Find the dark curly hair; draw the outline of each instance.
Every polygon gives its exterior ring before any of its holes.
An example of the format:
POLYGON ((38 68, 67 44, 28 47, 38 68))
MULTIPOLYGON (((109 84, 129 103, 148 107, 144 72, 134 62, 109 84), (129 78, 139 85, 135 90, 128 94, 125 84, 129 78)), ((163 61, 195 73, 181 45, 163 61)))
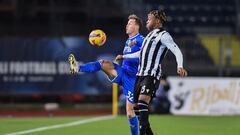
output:
POLYGON ((148 13, 151 14, 156 18, 160 20, 163 25, 166 21, 167 23, 167 17, 164 11, 165 10, 153 10, 148 13))

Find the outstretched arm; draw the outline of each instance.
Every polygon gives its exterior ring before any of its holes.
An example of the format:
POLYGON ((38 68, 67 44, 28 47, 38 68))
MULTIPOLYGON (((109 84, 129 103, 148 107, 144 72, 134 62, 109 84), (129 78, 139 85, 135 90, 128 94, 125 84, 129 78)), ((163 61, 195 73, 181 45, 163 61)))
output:
POLYGON ((170 34, 168 33, 164 33, 162 36, 161 40, 162 44, 166 46, 175 56, 177 64, 177 73, 181 76, 187 76, 187 72, 183 67, 183 56, 181 51, 177 45, 173 40, 170 34))
POLYGON ((137 52, 129 54, 127 54, 123 55, 124 60, 125 59, 138 58, 139 58, 140 54, 140 51, 137 51, 137 52))
POLYGON ((122 55, 118 55, 116 58, 116 60, 127 59, 139 58, 140 54, 140 51, 137 51, 137 52, 129 54, 122 55))

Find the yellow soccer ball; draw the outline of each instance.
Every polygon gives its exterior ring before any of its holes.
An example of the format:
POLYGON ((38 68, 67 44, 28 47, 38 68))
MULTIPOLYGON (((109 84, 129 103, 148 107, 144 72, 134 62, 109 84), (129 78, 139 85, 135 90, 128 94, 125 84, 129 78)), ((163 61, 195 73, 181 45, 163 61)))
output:
POLYGON ((102 30, 98 29, 97 30, 93 30, 89 35, 89 41, 91 45, 98 46, 102 46, 106 41, 106 35, 102 30))

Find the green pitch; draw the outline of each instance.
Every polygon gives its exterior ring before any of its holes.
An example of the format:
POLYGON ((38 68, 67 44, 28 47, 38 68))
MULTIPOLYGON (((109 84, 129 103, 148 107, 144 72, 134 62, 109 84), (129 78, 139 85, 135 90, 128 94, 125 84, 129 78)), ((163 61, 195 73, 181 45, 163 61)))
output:
MULTIPOLYGON (((216 117, 210 117, 178 116, 159 116, 155 115, 151 117, 152 127, 154 131, 155 135, 240 135, 240 116, 216 117)), ((118 117, 109 119, 94 121, 77 125, 71 125, 67 127, 63 127, 55 129, 48 129, 43 131, 28 133, 34 135, 130 135, 127 118, 124 116, 120 116, 118 117)), ((48 127, 54 125, 63 125, 67 123, 71 123, 77 121, 87 121, 94 117, 50 117, 48 118, 0 118, 0 135, 4 135, 8 133, 12 133, 27 130, 35 129, 41 127, 48 127)))

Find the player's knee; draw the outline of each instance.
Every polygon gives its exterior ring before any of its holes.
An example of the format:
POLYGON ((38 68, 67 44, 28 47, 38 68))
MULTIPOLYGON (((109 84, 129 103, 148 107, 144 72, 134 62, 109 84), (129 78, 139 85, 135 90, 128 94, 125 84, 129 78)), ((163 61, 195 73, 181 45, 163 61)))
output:
POLYGON ((132 105, 128 104, 126 108, 126 112, 128 117, 134 117, 135 115, 135 113, 132 105))
POLYGON ((113 66, 112 62, 111 62, 107 60, 99 60, 100 64, 101 62, 102 68, 108 69, 111 69, 113 66))
POLYGON ((148 109, 149 105, 147 102, 140 100, 138 102, 139 112, 144 111, 148 111, 149 107, 148 109))
POLYGON ((135 116, 134 110, 130 109, 132 110, 128 109, 127 110, 127 117, 131 118, 135 116))
POLYGON ((107 64, 112 63, 110 61, 101 59, 101 60, 98 61, 102 64, 107 64))
POLYGON ((105 60, 100 59, 100 60, 97 61, 102 65, 104 61, 105 60))
POLYGON ((139 107, 136 105, 134 105, 133 109, 136 116, 139 116, 139 107))

